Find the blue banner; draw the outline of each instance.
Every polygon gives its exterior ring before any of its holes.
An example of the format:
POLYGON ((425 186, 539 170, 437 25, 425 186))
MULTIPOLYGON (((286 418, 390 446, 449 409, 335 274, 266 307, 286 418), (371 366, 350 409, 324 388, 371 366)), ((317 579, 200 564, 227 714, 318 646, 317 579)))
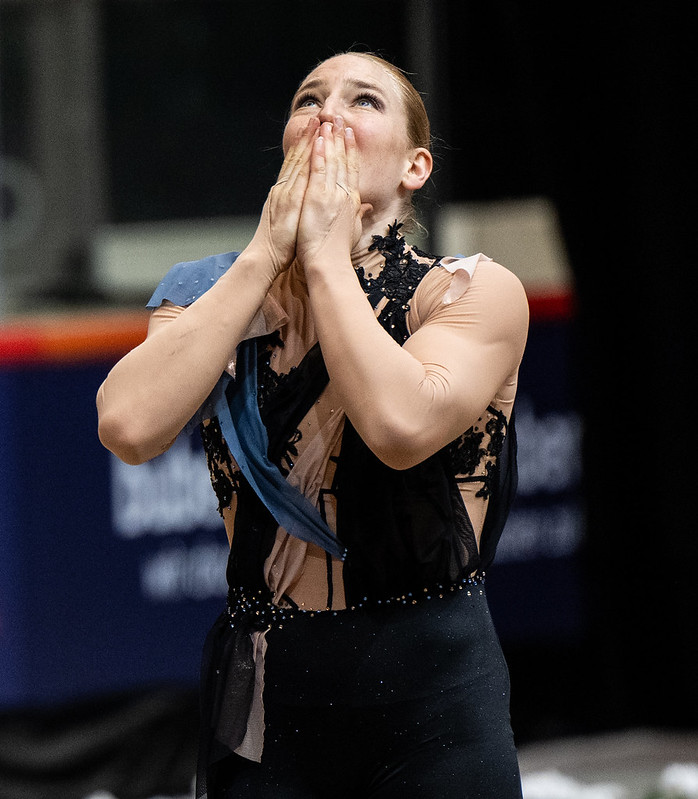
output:
MULTIPOLYGON (((146 464, 128 467, 104 449, 98 440, 95 395, 112 363, 13 366, 0 371, 0 705, 39 704, 90 694, 164 682, 196 683, 203 638, 226 600, 225 572, 228 544, 210 483, 198 433, 180 438, 168 452, 146 464)), ((487 582, 490 601, 502 641, 575 635, 583 622, 584 605, 579 556, 585 533, 581 489, 581 425, 572 381, 571 323, 561 320, 533 323, 521 378, 517 408, 520 478, 519 493, 487 582)))

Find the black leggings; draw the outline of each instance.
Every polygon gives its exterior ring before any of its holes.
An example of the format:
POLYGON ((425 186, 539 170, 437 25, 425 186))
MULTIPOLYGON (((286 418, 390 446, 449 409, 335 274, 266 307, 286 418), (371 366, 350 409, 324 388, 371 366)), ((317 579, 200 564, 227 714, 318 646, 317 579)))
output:
POLYGON ((209 799, 483 799, 521 799, 520 777, 509 717, 509 677, 491 621, 482 586, 466 586, 445 596, 373 610, 329 612, 298 618, 268 633, 264 697, 266 729, 264 751, 260 765, 233 755, 221 765, 209 799))

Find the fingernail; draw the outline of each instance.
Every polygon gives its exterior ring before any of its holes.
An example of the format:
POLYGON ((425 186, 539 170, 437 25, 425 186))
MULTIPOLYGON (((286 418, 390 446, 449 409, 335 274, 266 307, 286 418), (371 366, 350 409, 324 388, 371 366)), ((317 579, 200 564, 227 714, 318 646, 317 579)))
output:
POLYGON ((335 126, 340 129, 344 127, 344 121, 342 117, 340 116, 336 116, 334 122, 335 126))
POLYGON ((352 128, 348 126, 345 130, 345 137, 348 138, 353 139, 354 137, 354 132, 352 128))

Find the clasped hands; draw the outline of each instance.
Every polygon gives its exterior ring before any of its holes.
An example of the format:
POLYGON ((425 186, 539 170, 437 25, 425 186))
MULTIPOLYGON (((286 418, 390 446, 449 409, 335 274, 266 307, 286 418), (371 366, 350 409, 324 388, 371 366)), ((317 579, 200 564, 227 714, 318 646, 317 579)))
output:
POLYGON ((329 255, 344 254, 348 257, 361 236, 363 215, 371 208, 370 204, 362 204, 359 195, 359 159, 353 129, 345 127, 342 117, 336 117, 333 122, 322 122, 313 116, 298 132, 296 139, 288 149, 278 180, 270 190, 251 246, 263 248, 273 272, 272 278, 289 267, 295 257, 305 269, 320 268, 329 255))

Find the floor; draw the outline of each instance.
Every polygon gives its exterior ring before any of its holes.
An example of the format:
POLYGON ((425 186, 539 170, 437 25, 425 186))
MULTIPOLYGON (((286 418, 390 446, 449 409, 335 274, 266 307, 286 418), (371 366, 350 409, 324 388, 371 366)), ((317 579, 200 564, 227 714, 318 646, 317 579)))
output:
MULTIPOLYGON (((693 792, 672 795, 679 799, 698 799, 698 733, 676 733, 641 729, 617 733, 530 744, 520 748, 519 755, 525 799, 647 799, 658 788, 661 776, 672 764, 687 764, 694 777, 693 792)), ((84 799, 119 799, 108 792, 96 791, 84 799)), ((154 797, 151 799, 193 799, 193 793, 179 797, 154 797)))
MULTIPOLYGON (((520 761, 525 799, 578 799, 643 799, 658 788, 661 776, 670 765, 677 764, 694 765, 684 770, 690 772, 698 783, 698 733, 668 732, 643 729, 558 741, 531 744, 520 748, 520 761)), ((689 796, 698 798, 698 784, 691 783, 696 791, 689 796)))

